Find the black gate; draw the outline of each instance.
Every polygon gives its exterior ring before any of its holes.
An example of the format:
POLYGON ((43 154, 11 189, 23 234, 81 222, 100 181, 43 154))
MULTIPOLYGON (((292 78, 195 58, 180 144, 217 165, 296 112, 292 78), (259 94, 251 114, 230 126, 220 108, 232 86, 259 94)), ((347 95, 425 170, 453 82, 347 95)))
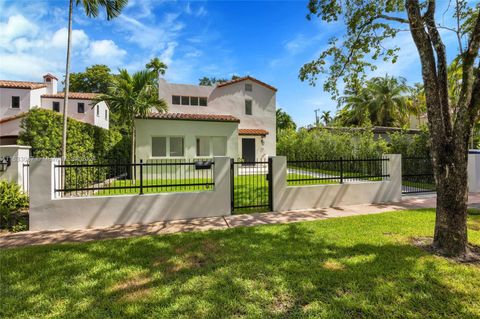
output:
POLYGON ((427 157, 402 157, 402 194, 428 193, 436 191, 435 181, 434 176, 432 162, 431 158, 427 157))
POLYGON ((250 212, 271 211, 273 206, 271 177, 272 167, 272 159, 270 158, 266 161, 237 161, 231 160, 231 206, 232 212, 250 212))

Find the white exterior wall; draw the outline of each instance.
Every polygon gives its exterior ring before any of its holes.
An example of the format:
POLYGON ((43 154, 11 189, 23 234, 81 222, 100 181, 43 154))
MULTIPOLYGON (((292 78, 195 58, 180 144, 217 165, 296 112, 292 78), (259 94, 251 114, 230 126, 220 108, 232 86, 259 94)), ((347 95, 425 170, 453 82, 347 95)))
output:
POLYGON ((147 119, 135 119, 136 135, 136 157, 137 161, 141 159, 145 161, 157 159, 164 159, 169 157, 152 157, 151 150, 151 141, 153 136, 180 136, 184 137, 184 157, 180 158, 192 159, 196 158, 196 137, 206 136, 213 137, 226 137, 227 143, 227 157, 237 158, 238 142, 238 123, 234 122, 193 121, 179 120, 147 119))
MULTIPOLYGON (((68 117, 87 123, 101 127, 107 129, 109 128, 108 121, 104 119, 104 108, 108 108, 107 107, 104 101, 99 103, 101 109, 100 111, 100 115, 97 119, 96 112, 96 106, 93 100, 77 99, 69 99, 67 113, 68 117), (78 113, 78 103, 85 103, 85 113, 78 113)), ((47 98, 43 97, 42 100, 42 108, 52 110, 53 102, 59 102, 60 106, 60 113, 63 113, 63 108, 64 102, 63 98, 47 98)))
POLYGON ((39 89, 31 90, 30 93, 30 109, 34 107, 41 107, 42 101, 41 95, 46 94, 47 92, 47 88, 41 88, 39 89))
POLYGON ((108 107, 106 103, 102 101, 102 102, 97 103, 94 107, 93 112, 94 110, 94 122, 93 124, 100 127, 105 129, 109 129, 109 118, 110 116, 108 107), (97 108, 99 109, 97 114, 97 108))
POLYGON ((54 193, 53 169, 55 163, 59 163, 59 159, 36 159, 31 161, 30 174, 30 203, 29 220, 30 230, 74 229, 111 226, 117 224, 135 224, 180 219, 186 219, 230 215, 230 159, 226 157, 215 157, 214 173, 215 179, 215 190, 190 192, 134 195, 100 196, 68 198, 55 198, 54 193))
POLYGON ((18 89, 4 88, 0 88, 0 118, 4 118, 16 115, 23 112, 28 112, 31 106, 30 101, 30 89, 18 89), (12 96, 20 96, 20 109, 11 108, 12 96))
MULTIPOLYGON (((257 153, 256 156, 258 158, 276 155, 276 92, 253 81, 247 80, 220 87, 199 86, 178 84, 170 84, 161 79, 159 86, 160 97, 165 99, 169 106, 169 112, 176 113, 221 114, 230 114, 240 119, 239 129, 263 129, 269 132, 265 139, 264 146, 257 142, 261 140, 260 135, 256 144, 257 153), (207 106, 185 106, 172 104, 172 95, 187 96, 208 97, 207 106), (245 115, 245 99, 252 99, 252 115, 245 115), (247 83, 252 84, 252 92, 245 92, 245 86, 247 83)), ((239 136, 239 153, 241 156, 241 138, 252 138, 252 136, 239 136)))
POLYGON ((471 192, 480 192, 480 154, 479 150, 471 150, 471 153, 468 154, 468 191, 471 192))

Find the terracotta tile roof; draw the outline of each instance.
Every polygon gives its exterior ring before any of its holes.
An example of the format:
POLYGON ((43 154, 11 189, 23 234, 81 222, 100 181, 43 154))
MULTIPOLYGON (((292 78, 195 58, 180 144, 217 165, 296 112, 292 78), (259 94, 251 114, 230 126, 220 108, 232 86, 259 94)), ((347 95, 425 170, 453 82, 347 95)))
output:
POLYGON ((43 76, 44 79, 48 77, 52 78, 58 81, 58 78, 54 75, 50 73, 48 73, 43 76))
POLYGON ((147 119, 154 119, 177 120, 182 120, 205 121, 211 121, 232 122, 240 122, 239 119, 231 115, 209 114, 197 114, 175 113, 150 113, 147 117, 147 119))
POLYGON ((29 89, 37 89, 46 87, 46 83, 36 82, 20 81, 0 80, 0 87, 3 88, 8 88, 29 89))
POLYGON ((25 112, 24 112, 11 116, 3 118, 0 118, 0 124, 3 123, 4 123, 17 119, 24 117, 27 113, 25 112))
POLYGON ((236 83, 241 82, 247 80, 249 80, 263 86, 272 90, 276 92, 277 90, 276 88, 268 84, 250 76, 246 76, 244 77, 240 77, 240 78, 217 84, 217 87, 221 87, 236 83))
MULTIPOLYGON (((94 100, 98 95, 98 93, 93 93, 73 92, 69 92, 69 96, 67 96, 71 99, 75 99, 94 100)), ((45 98, 64 98, 64 92, 58 92, 60 93, 52 94, 44 94, 40 97, 45 98)))
POLYGON ((239 135, 267 135, 270 133, 266 130, 262 129, 239 129, 239 135))

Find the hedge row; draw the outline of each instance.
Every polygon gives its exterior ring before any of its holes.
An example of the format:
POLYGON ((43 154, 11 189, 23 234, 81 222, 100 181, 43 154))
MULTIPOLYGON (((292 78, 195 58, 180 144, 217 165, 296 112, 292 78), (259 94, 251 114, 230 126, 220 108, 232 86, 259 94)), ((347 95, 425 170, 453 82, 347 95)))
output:
POLYGON ((302 129, 298 131, 290 130, 283 130, 278 133, 277 138, 277 154, 287 156, 288 160, 322 159, 357 158, 374 158, 379 157, 383 154, 401 154, 404 156, 429 156, 428 135, 427 131, 417 135, 406 134, 405 132, 397 132, 389 134, 386 138, 375 138, 373 132, 369 130, 344 132, 338 131, 333 131, 321 129, 310 130, 302 129))

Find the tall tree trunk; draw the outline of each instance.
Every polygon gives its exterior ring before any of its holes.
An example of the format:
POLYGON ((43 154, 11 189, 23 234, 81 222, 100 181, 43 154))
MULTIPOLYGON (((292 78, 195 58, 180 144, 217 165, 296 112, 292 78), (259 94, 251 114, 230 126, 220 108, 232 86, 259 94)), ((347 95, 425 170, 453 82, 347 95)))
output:
POLYGON ((70 53, 71 47, 72 25, 73 1, 74 0, 69 0, 69 16, 68 25, 67 48, 66 64, 65 81, 64 103, 63 110, 63 119, 62 142, 62 154, 61 152, 62 161, 63 163, 66 159, 67 133, 67 113, 68 105, 69 83, 70 53))

